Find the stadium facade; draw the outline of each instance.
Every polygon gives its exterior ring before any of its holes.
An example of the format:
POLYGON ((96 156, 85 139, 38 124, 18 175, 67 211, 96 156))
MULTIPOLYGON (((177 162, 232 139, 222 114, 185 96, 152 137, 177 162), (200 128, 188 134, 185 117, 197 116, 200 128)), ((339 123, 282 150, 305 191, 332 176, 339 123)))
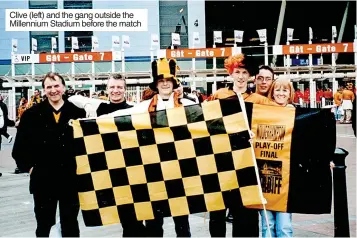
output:
MULTIPOLYGON (((200 44, 195 44, 195 48, 213 47, 213 31, 222 31, 223 42, 216 47, 228 47, 233 46, 233 30, 244 30, 243 43, 238 43, 244 53, 255 55, 260 63, 264 63, 264 49, 259 40, 257 29, 267 29, 267 39, 269 47, 269 62, 273 61, 272 44, 286 44, 287 28, 294 28, 294 38, 291 44, 308 44, 309 26, 313 28, 313 38, 312 43, 326 43, 331 42, 331 27, 336 25, 338 34, 342 42, 354 42, 354 25, 356 25, 356 1, 349 2, 339 1, 322 3, 321 1, 313 2, 303 2, 287 1, 284 10, 285 15, 281 18, 281 1, 262 2, 250 1, 211 1, 199 0, 161 1, 157 0, 127 1, 101 0, 21 0, 11 1, 0 1, 0 60, 0 75, 5 75, 11 71, 11 38, 18 39, 18 54, 29 54, 31 49, 31 38, 37 39, 38 53, 51 52, 51 37, 56 37, 58 46, 56 52, 71 52, 71 36, 78 36, 79 49, 74 51, 91 51, 91 36, 97 36, 100 47, 95 51, 111 51, 111 35, 129 35, 131 47, 125 49, 125 71, 141 71, 150 69, 150 42, 151 34, 159 34, 160 49, 167 49, 171 44, 171 32, 180 33, 181 41, 179 48, 188 48, 193 46, 192 32, 199 32, 200 44), (52 32, 5 32, 5 9, 148 9, 148 32, 76 32, 72 31, 52 32), (277 31, 280 20, 282 24, 280 37, 277 37, 277 31), (343 23, 343 16, 347 15, 345 23, 343 23)), ((212 68, 212 59, 197 59, 195 68, 200 69, 212 68)), ((354 58, 352 54, 341 54, 338 58, 337 64, 353 64, 354 58)), ((30 73, 30 65, 16 65, 16 75, 30 73)), ((86 63, 76 64, 77 72, 89 72, 91 65, 86 63)), ((308 55, 300 55, 291 62, 297 66, 305 63, 308 55)), ((70 64, 62 64, 55 68, 57 72, 68 73, 70 64)), ((36 65, 36 74, 47 71, 51 68, 47 65, 36 65)), ((99 63, 96 67, 103 71, 110 71, 110 62, 106 63, 99 63)), ((191 63, 184 60, 180 63, 181 69, 191 69, 191 63)), ((322 61, 326 64, 331 63, 331 55, 325 55, 322 61)), ((217 68, 223 67, 223 59, 217 58, 217 68)), ((314 55, 313 63, 318 65, 320 55, 314 55)), ((278 57, 277 65, 283 66, 283 57, 278 57)), ((121 65, 119 62, 116 69, 120 69, 121 65)))
MULTIPOLYGON (((126 35, 130 37, 130 48, 125 48, 125 63, 118 61, 113 62, 77 63, 55 63, 55 70, 71 80, 75 70, 75 80, 85 80, 92 79, 94 68, 96 73, 101 72, 109 75, 115 67, 115 72, 146 72, 145 80, 150 77, 151 48, 151 34, 158 34, 160 49, 171 48, 171 33, 180 33, 181 45, 177 48, 193 48, 193 32, 199 32, 200 43, 194 44, 194 48, 213 48, 213 31, 222 31, 222 43, 216 43, 217 48, 234 46, 234 30, 244 31, 242 43, 237 43, 243 53, 253 55, 260 64, 265 64, 264 45, 261 44, 257 29, 267 29, 268 59, 269 64, 273 61, 273 45, 285 45, 287 41, 287 28, 293 28, 294 32, 291 44, 307 44, 309 40, 309 26, 313 31, 312 43, 330 43, 332 39, 332 26, 336 26, 337 33, 336 42, 351 42, 355 41, 356 10, 356 1, 313 2, 285 1, 231 1, 185 0, 174 1, 168 0, 134 0, 130 1, 98 0, 0 0, 0 71, 1 83, 0 88, 10 95, 9 109, 15 116, 15 109, 20 97, 25 96, 29 97, 35 88, 40 88, 38 81, 35 87, 34 82, 38 80, 47 72, 51 71, 52 67, 50 63, 30 64, 17 64, 11 65, 12 39, 18 39, 18 47, 17 54, 31 54, 31 38, 37 39, 37 50, 35 54, 51 52, 51 38, 55 37, 57 41, 57 48, 54 52, 71 52, 71 36, 77 37, 79 49, 73 51, 88 52, 92 50, 91 36, 96 36, 99 43, 98 52, 111 51, 113 35, 119 36, 126 35), (11 32, 5 30, 5 9, 148 9, 148 28, 145 32, 57 31, 52 32, 34 31, 11 32), (15 80, 19 85, 11 84, 15 80)), ((178 64, 182 71, 190 71, 185 76, 181 76, 182 83, 187 86, 196 87, 203 90, 208 94, 223 86, 227 86, 226 75, 218 79, 211 69, 215 66, 212 58, 198 58, 195 62, 195 70, 211 71, 202 75, 193 70, 192 59, 179 59, 178 64)), ((355 72, 355 53, 347 54, 339 54, 336 63, 340 65, 349 65, 349 72, 355 72)), ((135 76, 126 92, 138 98, 145 85, 139 81, 140 76, 135 76)), ((314 54, 312 59, 313 65, 322 64, 331 66, 331 54, 314 54)), ((340 77, 332 78, 318 76, 316 87, 333 87, 333 82, 344 80, 340 77)), ((307 60, 310 55, 295 55, 290 58, 292 66, 308 66, 307 60)), ((294 86, 302 89, 313 86, 312 81, 307 78, 298 82, 294 82, 294 86)), ((101 90, 106 88, 103 80, 102 84, 90 85, 79 85, 83 90, 101 90)), ((281 55, 276 58, 276 66, 284 66, 287 58, 281 55)), ((216 62, 217 69, 223 69, 223 59, 217 57, 216 62)), ((299 77, 299 69, 293 73, 299 77)), ((308 75, 305 69, 304 75, 308 75)), ((97 75, 93 78, 98 79, 97 75)))
MULTIPOLYGON (((78 37, 79 50, 74 51, 91 51, 91 36, 95 36, 98 38, 99 46, 95 51, 110 51, 112 47, 112 36, 128 35, 130 38, 130 48, 125 48, 126 71, 141 71, 150 69, 150 56, 151 34, 159 34, 160 48, 165 49, 169 47, 171 43, 171 32, 179 31, 181 38, 181 48, 188 48, 192 43, 188 36, 195 32, 199 32, 201 40, 201 44, 196 44, 194 47, 205 48, 205 0, 185 1, 169 1, 147 0, 140 1, 86 0, 17 0, 15 1, 0 1, 0 18, 2 23, 0 27, 0 75, 6 75, 11 69, 11 38, 18 39, 18 54, 27 54, 31 53, 31 38, 37 39, 37 43, 38 51, 34 53, 51 52, 51 37, 56 37, 58 46, 56 52, 71 52, 71 36, 78 37), (75 32, 71 31, 57 32, 11 32, 5 31, 5 9, 148 9, 148 31, 144 32, 75 32)), ((30 65, 16 65, 16 75, 28 73, 30 65)), ((90 64, 82 63, 78 64, 79 72, 87 72, 90 68, 90 64)), ((66 72, 70 66, 66 65, 55 67, 61 72, 66 72)), ((48 67, 39 65, 36 65, 36 71, 46 71, 48 67)), ((102 64, 103 70, 107 70, 105 64, 110 66, 110 62, 102 64)), ((200 67, 206 67, 202 63, 200 67)), ((119 63, 117 68, 121 66, 119 63)))

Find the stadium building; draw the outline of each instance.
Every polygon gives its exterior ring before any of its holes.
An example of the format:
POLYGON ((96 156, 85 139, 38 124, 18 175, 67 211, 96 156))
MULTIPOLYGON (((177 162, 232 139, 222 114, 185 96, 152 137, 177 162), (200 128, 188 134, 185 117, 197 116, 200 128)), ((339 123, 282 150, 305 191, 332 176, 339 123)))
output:
MULTIPOLYGON (((353 42, 357 37, 355 32, 356 18, 356 1, 315 2, 277 1, 266 2, 246 1, 212 1, 196 0, 168 1, 150 0, 136 1, 92 0, 21 0, 11 1, 5 0, 0 2, 0 18, 2 23, 0 27, 0 75, 2 82, 3 90, 11 89, 16 91, 16 100, 39 85, 37 82, 44 74, 52 69, 51 64, 11 64, 12 46, 12 39, 17 39, 17 54, 31 54, 31 42, 33 38, 37 40, 37 50, 35 54, 50 53, 52 49, 51 39, 56 38, 56 48, 53 53, 73 52, 90 52, 92 48, 92 36, 97 37, 99 46, 95 51, 102 52, 111 51, 113 35, 119 36, 126 35, 130 37, 130 48, 125 48, 125 64, 118 60, 112 62, 78 63, 55 63, 55 71, 65 75, 69 81, 94 80, 103 80, 91 86, 86 84, 75 86, 85 89, 97 90, 104 88, 105 80, 115 67, 115 72, 125 72, 127 77, 135 80, 130 82, 134 94, 142 89, 136 87, 144 85, 146 81, 139 81, 144 78, 150 80, 151 44, 151 35, 156 33, 159 37, 159 49, 170 49, 172 40, 170 35, 177 32, 180 36, 181 44, 174 47, 178 49, 191 48, 210 48, 214 47, 213 37, 214 31, 222 31, 222 43, 215 43, 215 47, 220 48, 237 46, 244 53, 253 55, 260 64, 266 63, 265 53, 268 52, 268 63, 276 66, 276 73, 286 74, 288 70, 292 73, 310 73, 307 69, 309 56, 296 54, 290 57, 290 65, 293 70, 287 69, 287 58, 282 55, 273 56, 273 45, 287 45, 287 28, 295 29, 290 44, 309 44, 309 26, 313 32, 311 43, 332 43, 332 26, 336 26, 337 34, 334 40, 338 42, 353 42), (58 31, 51 32, 35 31, 25 31, 19 32, 5 31, 5 9, 148 9, 148 30, 144 32, 58 31), (260 41, 257 29, 266 29, 267 50, 260 41), (242 42, 234 42, 234 30, 243 31, 242 42), (78 37, 78 49, 72 49, 71 37, 78 37), (199 35, 199 43, 194 43, 193 37, 194 33, 199 35)), ((209 94, 218 88, 226 85, 226 74, 223 68, 223 58, 217 58, 215 64, 213 58, 197 58, 193 68, 192 59, 178 59, 180 68, 183 73, 181 79, 184 85, 197 87, 209 94), (223 69, 213 72, 212 68, 223 69)), ((324 73, 332 73, 331 64, 331 54, 313 54, 312 59, 312 65, 319 66, 327 65, 321 70, 322 76, 317 81, 318 85, 332 87, 331 76, 323 77, 324 73)), ((335 73, 355 73, 356 58, 355 53, 337 54, 336 65, 348 65, 341 70, 335 70, 335 73)), ((309 78, 298 83, 294 83, 296 87, 306 87, 309 83, 309 78)), ((346 74, 340 74, 341 77, 336 77, 337 82, 346 79, 346 74)))

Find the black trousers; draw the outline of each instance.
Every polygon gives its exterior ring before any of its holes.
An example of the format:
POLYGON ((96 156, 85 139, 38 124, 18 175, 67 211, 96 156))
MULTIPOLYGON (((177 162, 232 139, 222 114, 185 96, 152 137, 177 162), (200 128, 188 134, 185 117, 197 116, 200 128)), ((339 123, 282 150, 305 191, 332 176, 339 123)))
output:
POLYGON ((143 223, 143 221, 132 221, 128 222, 123 222, 121 223, 123 228, 123 237, 147 237, 145 228, 146 229, 143 223))
MULTIPOLYGON (((254 209, 248 209, 244 207, 235 207, 229 209, 231 214, 233 217, 233 226, 232 237, 259 237, 259 217, 258 210, 254 209)), ((225 210, 215 211, 210 213, 209 229, 211 237, 226 237, 226 208, 225 210)))
MULTIPOLYGON (((173 218, 175 225, 175 229, 177 237, 191 237, 189 222, 188 215, 183 216, 173 217, 173 218)), ((147 236, 150 237, 163 237, 164 232, 162 227, 164 222, 163 217, 162 217, 151 220, 146 221, 146 228, 147 236)))
POLYGON ((0 134, 7 138, 7 140, 10 136, 7 131, 7 126, 5 127, 0 130, 0 134))
POLYGON ((79 212, 79 204, 78 193, 74 192, 70 192, 67 190, 60 193, 33 193, 35 207, 34 209, 37 222, 36 237, 49 237, 50 232, 51 228, 56 222, 56 215, 57 205, 59 202, 59 210, 61 227, 62 237, 79 237, 80 233, 79 228, 77 217, 79 212))

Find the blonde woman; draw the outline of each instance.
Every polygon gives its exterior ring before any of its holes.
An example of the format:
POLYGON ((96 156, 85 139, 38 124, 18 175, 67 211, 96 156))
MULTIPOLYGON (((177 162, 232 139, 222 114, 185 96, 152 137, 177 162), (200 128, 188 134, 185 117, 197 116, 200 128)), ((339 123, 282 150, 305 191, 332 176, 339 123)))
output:
POLYGON ((289 80, 285 79, 278 79, 273 82, 273 83, 268 93, 268 98, 273 101, 280 106, 284 106, 293 107, 294 89, 292 84, 289 80))
MULTIPOLYGON (((272 211, 267 211, 268 220, 269 224, 270 232, 272 237, 293 237, 292 217, 292 213, 288 213, 272 211)), ((279 106, 286 107, 294 107, 292 103, 294 98, 294 89, 292 84, 289 80, 283 79, 278 79, 273 82, 268 93, 268 98, 276 102, 279 106)), ((261 220, 262 224, 262 237, 269 237, 268 226, 267 226, 263 211, 260 211, 262 218, 261 220)))

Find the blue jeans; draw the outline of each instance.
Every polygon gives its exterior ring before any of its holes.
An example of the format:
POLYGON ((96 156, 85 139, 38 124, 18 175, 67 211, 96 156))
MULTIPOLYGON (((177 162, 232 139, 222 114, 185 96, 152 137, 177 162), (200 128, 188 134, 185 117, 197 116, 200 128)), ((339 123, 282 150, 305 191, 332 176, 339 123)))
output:
MULTIPOLYGON (((287 213, 272 211, 266 211, 267 213, 268 220, 272 238, 273 237, 293 237, 292 217, 292 213, 287 213)), ((262 237, 269 237, 268 226, 267 228, 266 221, 266 220, 263 209, 260 212, 262 224, 262 237)))
POLYGON ((336 106, 335 114, 335 118, 336 120, 340 120, 341 115, 338 113, 338 109, 342 106, 336 106))

